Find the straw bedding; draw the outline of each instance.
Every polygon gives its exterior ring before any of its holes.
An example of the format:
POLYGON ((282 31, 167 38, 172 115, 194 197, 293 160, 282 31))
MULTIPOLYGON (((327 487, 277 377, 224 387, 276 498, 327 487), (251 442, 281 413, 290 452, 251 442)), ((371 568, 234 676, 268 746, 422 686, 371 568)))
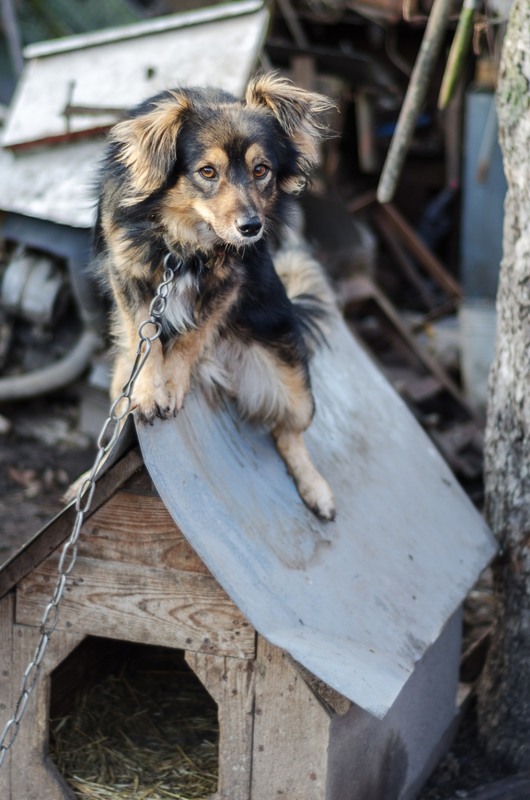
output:
POLYGON ((140 658, 126 661, 120 668, 89 689, 78 691, 75 702, 68 713, 51 721, 50 755, 74 791, 75 797, 84 800, 191 800, 207 798, 217 789, 218 751, 217 707, 178 652, 149 648, 143 651, 140 658))

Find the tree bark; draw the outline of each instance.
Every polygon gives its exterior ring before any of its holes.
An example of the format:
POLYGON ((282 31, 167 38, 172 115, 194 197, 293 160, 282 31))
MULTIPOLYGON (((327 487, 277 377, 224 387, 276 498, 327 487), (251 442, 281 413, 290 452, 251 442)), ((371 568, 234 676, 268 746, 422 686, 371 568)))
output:
POLYGON ((479 729, 490 756, 514 769, 530 769, 530 3, 526 0, 514 0, 503 49, 497 96, 500 138, 508 187, 505 209, 503 262, 501 266, 497 299, 497 330, 496 353, 490 380, 485 452, 486 512, 490 524, 501 544, 502 552, 494 567, 497 612, 490 652, 479 691, 479 729))

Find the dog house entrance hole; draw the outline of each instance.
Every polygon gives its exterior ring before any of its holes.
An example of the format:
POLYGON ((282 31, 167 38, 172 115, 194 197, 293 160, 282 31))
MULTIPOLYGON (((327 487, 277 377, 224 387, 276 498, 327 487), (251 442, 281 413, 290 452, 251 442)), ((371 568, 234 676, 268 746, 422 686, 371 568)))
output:
POLYGON ((52 673, 50 708, 50 757, 71 788, 73 798, 120 800, 125 797, 148 797, 152 800, 173 797, 205 800, 217 791, 219 734, 217 705, 186 662, 182 651, 166 648, 126 643, 89 637, 52 673))

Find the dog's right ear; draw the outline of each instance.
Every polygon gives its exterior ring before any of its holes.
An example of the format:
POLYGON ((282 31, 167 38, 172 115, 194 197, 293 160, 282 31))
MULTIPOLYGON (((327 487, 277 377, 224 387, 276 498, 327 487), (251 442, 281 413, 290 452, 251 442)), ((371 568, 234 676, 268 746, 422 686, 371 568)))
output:
POLYGON ((176 159, 177 138, 186 113, 191 107, 190 101, 186 94, 176 90, 165 93, 162 97, 148 104, 145 111, 114 126, 109 135, 110 141, 118 145, 116 158, 127 167, 132 191, 135 200, 143 199, 162 186, 176 159))

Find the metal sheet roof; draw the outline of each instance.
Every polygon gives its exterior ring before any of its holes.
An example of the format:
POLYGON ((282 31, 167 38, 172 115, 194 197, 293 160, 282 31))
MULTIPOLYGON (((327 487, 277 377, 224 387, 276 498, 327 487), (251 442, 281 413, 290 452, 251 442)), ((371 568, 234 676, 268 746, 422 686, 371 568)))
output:
POLYGON ((174 420, 136 427, 145 463, 160 494, 176 523, 229 595, 261 634, 284 649, 322 680, 379 718, 388 711, 420 658, 437 637, 495 551, 495 543, 484 522, 433 445, 403 403, 341 321, 337 320, 330 343, 315 359, 312 373, 318 413, 306 437, 316 463, 335 489, 338 513, 335 523, 321 523, 303 506, 268 433, 239 419, 231 404, 213 413, 199 394, 188 396, 183 412, 174 420))
POLYGON ((102 137, 64 143, 63 137, 84 135, 114 122, 116 117, 83 115, 70 118, 67 124, 64 114, 66 103, 91 107, 129 107, 160 90, 178 85, 215 85, 241 96, 258 57, 268 24, 268 12, 259 0, 245 0, 211 8, 169 16, 143 23, 82 36, 66 37, 57 42, 36 45, 25 52, 30 57, 12 102, 3 136, 3 146, 25 145, 16 154, 0 149, 0 209, 76 227, 91 227, 95 216, 94 186, 96 170, 105 145, 102 137), (43 147, 41 143, 53 140, 54 144, 43 147), (26 147, 40 141, 40 147, 26 147))
POLYGON ((97 130, 116 121, 117 116, 85 113, 64 116, 68 105, 87 108, 127 108, 160 91, 178 85, 216 85, 238 95, 242 92, 262 45, 269 14, 258 0, 247 0, 197 12, 188 12, 114 30, 99 32, 86 36, 66 37, 54 48, 49 44, 32 48, 33 57, 26 64, 9 111, 2 139, 3 146, 12 147, 70 137, 86 131, 97 130))

